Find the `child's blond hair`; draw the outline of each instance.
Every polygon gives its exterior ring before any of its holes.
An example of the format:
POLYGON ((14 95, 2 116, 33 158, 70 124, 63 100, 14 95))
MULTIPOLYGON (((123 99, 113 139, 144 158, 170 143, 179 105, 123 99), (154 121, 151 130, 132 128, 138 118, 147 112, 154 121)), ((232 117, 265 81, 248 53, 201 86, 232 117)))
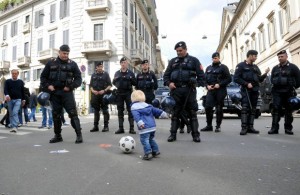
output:
POLYGON ((131 101, 134 102, 138 102, 136 101, 141 102, 145 102, 145 98, 146 100, 144 92, 140 90, 136 90, 132 92, 131 97, 131 101))

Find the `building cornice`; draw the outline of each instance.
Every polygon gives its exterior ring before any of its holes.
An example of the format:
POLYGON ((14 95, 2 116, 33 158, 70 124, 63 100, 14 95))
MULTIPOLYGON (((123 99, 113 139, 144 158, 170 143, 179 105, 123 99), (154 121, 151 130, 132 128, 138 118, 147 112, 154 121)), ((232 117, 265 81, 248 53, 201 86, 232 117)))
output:
POLYGON ((4 13, 0 14, 0 20, 4 20, 6 17, 10 17, 11 15, 15 15, 16 13, 17 12, 29 6, 30 6, 35 3, 39 1, 40 0, 27 0, 22 3, 17 5, 16 5, 12 8, 3 12, 4 13))

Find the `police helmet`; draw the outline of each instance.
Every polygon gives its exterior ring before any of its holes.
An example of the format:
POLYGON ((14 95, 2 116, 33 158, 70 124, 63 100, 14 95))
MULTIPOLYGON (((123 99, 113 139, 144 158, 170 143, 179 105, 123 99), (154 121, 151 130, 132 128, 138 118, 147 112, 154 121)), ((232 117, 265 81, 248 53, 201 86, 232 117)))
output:
POLYGON ((237 104, 241 101, 242 97, 240 92, 236 92, 236 93, 229 94, 230 99, 231 99, 234 104, 237 104))
POLYGON ((37 97, 37 99, 38 103, 42 106, 49 106, 50 104, 50 94, 46 92, 40 92, 37 97))
POLYGON ((153 107, 160 108, 160 101, 158 99, 154 99, 152 102, 153 107))
POLYGON ((300 108, 300 98, 296 96, 294 97, 289 98, 288 102, 289 102, 290 107, 294 110, 299 110, 300 108))
POLYGON ((103 103, 106 104, 116 104, 116 95, 113 93, 109 93, 111 94, 105 94, 103 97, 103 103))
POLYGON ((174 98, 170 96, 167 96, 163 98, 161 102, 161 106, 164 111, 168 113, 171 113, 173 110, 176 104, 176 102, 174 98))

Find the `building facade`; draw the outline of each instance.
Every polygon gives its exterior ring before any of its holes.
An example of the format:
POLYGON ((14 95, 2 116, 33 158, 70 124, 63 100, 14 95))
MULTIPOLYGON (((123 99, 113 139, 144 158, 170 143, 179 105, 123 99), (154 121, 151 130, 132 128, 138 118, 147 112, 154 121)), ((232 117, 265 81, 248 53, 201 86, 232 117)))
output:
POLYGON ((246 59, 246 54, 248 50, 253 49, 258 51, 258 58, 256 62, 263 72, 267 66, 271 68, 277 64, 278 64, 277 53, 283 49, 287 50, 289 57, 289 61, 294 63, 300 67, 300 0, 240 0, 239 2, 230 4, 226 7, 224 7, 223 12, 219 45, 217 50, 221 53, 222 62, 228 65, 233 74, 236 65, 240 62, 246 59))
POLYGON ((130 69, 137 73, 140 62, 144 59, 149 59, 152 68, 158 75, 164 69, 158 44, 158 21, 155 11, 156 7, 155 0, 46 0, 42 1, 36 0, 20 0, 0 7, 0 72, 1 76, 0 83, 0 98, 3 98, 3 86, 6 79, 10 77, 9 70, 16 69, 20 69, 20 78, 25 82, 25 86, 34 91, 38 92, 39 84, 39 78, 45 64, 52 58, 56 58, 58 54, 58 48, 63 44, 68 44, 71 49, 69 57, 77 63, 82 73, 83 80, 86 85, 79 89, 75 90, 76 100, 79 106, 84 104, 89 107, 90 94, 88 89, 91 74, 94 73, 96 63, 102 61, 105 69, 113 79, 114 74, 120 67, 119 60, 124 56, 128 58, 130 65, 130 69))

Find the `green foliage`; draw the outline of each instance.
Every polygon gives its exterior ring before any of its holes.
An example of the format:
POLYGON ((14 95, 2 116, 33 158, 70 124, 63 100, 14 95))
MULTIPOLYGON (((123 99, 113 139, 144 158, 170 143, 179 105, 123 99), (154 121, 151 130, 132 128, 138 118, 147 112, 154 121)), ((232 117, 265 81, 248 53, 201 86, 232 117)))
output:
POLYGON ((3 11, 7 9, 9 2, 10 4, 9 0, 2 0, 0 3, 0 11, 3 11))

